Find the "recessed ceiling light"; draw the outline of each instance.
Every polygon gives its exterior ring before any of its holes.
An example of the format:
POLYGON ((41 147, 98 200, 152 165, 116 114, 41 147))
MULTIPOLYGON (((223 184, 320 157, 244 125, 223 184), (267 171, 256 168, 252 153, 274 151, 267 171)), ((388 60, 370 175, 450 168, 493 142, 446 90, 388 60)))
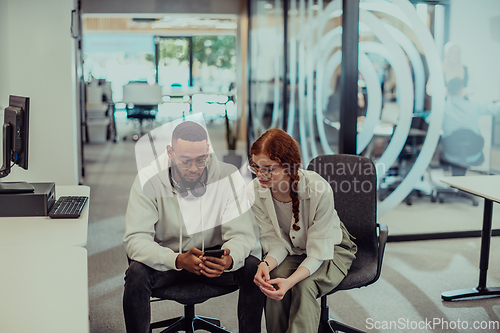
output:
POLYGON ((263 5, 263 8, 266 9, 272 9, 273 7, 274 6, 270 3, 267 3, 263 5))

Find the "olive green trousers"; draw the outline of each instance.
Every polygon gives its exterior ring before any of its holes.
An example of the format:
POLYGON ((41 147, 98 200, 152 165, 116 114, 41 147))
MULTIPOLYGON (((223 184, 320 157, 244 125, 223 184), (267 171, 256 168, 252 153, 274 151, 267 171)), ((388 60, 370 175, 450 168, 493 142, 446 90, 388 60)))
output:
MULTIPOLYGON (((344 273, 334 264, 333 260, 325 260, 318 270, 310 276, 298 283, 287 292, 281 301, 277 301, 267 298, 265 313, 267 333, 317 333, 320 319, 320 305, 317 299, 326 294, 336 287, 345 277, 344 273)), ((289 256, 276 268, 270 274, 272 278, 287 278, 294 273, 301 263, 306 258, 306 254, 298 256, 289 256)))

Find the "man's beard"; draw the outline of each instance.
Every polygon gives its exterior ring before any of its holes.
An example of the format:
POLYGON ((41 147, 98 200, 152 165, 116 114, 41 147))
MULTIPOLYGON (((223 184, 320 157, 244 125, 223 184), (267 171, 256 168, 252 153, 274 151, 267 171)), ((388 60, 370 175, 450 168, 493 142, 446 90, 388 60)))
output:
POLYGON ((199 183, 201 176, 196 179, 197 180, 191 181, 190 181, 181 177, 181 183, 188 189, 192 189, 199 183))
MULTIPOLYGON (((203 172, 196 178, 193 180, 189 180, 185 178, 177 167, 176 165, 175 167, 177 172, 181 180, 181 183, 188 189, 192 189, 200 182, 202 175, 203 177, 203 172)), ((192 173, 191 173, 187 175, 191 175, 195 176, 198 174, 192 173)))

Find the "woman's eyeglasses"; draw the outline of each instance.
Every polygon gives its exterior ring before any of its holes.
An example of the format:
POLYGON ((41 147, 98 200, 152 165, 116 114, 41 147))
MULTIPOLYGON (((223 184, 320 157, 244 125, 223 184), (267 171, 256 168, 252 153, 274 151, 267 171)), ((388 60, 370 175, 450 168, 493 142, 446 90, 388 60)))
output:
POLYGON ((270 177, 277 171, 277 167, 273 168, 260 167, 253 165, 248 165, 248 170, 249 168, 250 172, 256 175, 260 172, 261 176, 266 178, 270 177))

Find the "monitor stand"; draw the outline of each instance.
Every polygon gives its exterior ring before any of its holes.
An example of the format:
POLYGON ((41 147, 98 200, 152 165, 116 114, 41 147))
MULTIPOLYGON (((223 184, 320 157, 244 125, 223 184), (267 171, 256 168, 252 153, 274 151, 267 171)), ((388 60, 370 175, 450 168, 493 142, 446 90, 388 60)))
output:
POLYGON ((24 182, 0 182, 0 194, 5 193, 12 193, 10 194, 19 193, 32 193, 34 192, 34 188, 30 183, 24 182))

